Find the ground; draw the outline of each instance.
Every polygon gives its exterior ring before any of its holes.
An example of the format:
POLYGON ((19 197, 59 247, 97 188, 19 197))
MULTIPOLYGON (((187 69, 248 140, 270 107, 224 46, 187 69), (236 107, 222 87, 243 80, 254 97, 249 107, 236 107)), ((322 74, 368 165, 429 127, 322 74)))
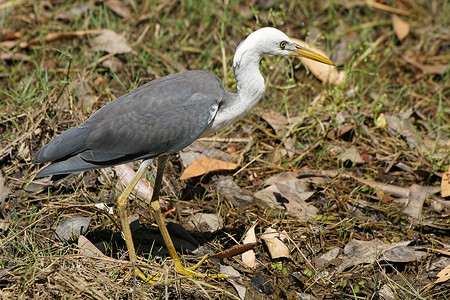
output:
MULTIPOLYGON (((39 1, 21 0, 0 2, 0 136, 0 295, 2 299, 154 299, 158 298, 279 299, 449 299, 448 267, 450 263, 449 171, 450 154, 449 5, 447 1, 143 1, 39 1), (183 154, 171 155, 165 175, 162 201, 167 220, 188 230, 205 252, 226 252, 225 257, 209 259, 198 272, 236 272, 234 280, 186 279, 175 275, 171 261, 153 237, 159 237, 144 198, 130 200, 130 214, 138 219, 133 233, 139 256, 138 266, 145 274, 163 274, 158 285, 134 281, 114 201, 124 184, 114 168, 76 174, 54 185, 34 177, 42 166, 31 163, 34 153, 58 134, 85 121, 96 109, 148 81, 180 71, 198 69, 214 72, 231 92, 236 90, 231 61, 239 42, 252 31, 270 25, 323 51, 335 62, 342 77, 332 82, 320 77, 311 65, 294 58, 265 57, 260 66, 266 83, 266 93, 254 111, 233 126, 183 152, 237 163, 233 170, 205 171, 203 175, 180 180, 186 161, 183 154), (102 251, 94 257, 78 238, 61 241, 62 226, 80 221, 84 237, 102 251), (247 261, 236 246, 255 232, 254 260, 247 261), (209 216, 210 224, 196 222, 192 216, 209 216), (239 295, 233 285, 240 286, 246 293, 239 295)), ((184 246, 182 258, 189 266, 202 255, 184 246)), ((151 182, 153 171, 145 176, 151 182)))

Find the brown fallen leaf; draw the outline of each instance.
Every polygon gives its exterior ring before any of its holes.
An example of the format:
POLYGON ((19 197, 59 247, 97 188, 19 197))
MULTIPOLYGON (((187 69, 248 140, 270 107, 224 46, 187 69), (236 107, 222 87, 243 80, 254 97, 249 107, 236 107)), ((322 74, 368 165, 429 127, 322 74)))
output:
POLYGON ((437 280, 433 283, 439 283, 447 281, 450 279, 450 264, 449 264, 437 274, 438 279, 435 279, 437 280))
POLYGON ((428 254, 427 253, 423 251, 417 250, 413 247, 411 246, 400 246, 387 250, 383 255, 383 259, 390 262, 404 262, 402 263, 408 262, 415 261, 424 257, 428 254))
POLYGON ((354 129, 354 125, 346 124, 342 124, 331 130, 327 133, 327 138, 334 140, 335 140, 340 137, 354 129))
POLYGON ((420 186, 422 185, 412 184, 410 188, 409 195, 409 200, 407 205, 404 210, 404 213, 413 218, 420 220, 424 203, 429 194, 429 190, 428 187, 420 186))
POLYGON ((227 152, 221 151, 225 145, 224 143, 213 141, 200 140, 196 140, 190 145, 179 152, 180 157, 182 164, 185 168, 189 166, 192 162, 201 157, 206 157, 220 160, 230 162, 234 161, 234 157, 227 152))
POLYGON ((288 258, 290 257, 290 253, 289 249, 279 238, 280 234, 274 229, 273 228, 269 228, 262 234, 261 238, 265 243, 269 251, 270 255, 272 259, 281 258, 288 258))
POLYGON ((235 245, 227 249, 214 254, 209 256, 211 258, 228 258, 233 257, 237 255, 243 254, 252 250, 257 244, 256 241, 255 243, 251 243, 235 245))
POLYGON ((229 176, 213 176, 213 182, 214 186, 218 194, 225 198, 228 201, 235 207, 238 208, 247 207, 253 204, 254 200, 253 194, 248 191, 243 189, 233 181, 233 177, 229 176))
POLYGON ((204 157, 200 157, 190 164, 184 171, 180 177, 180 179, 185 179, 207 174, 211 172, 222 170, 232 170, 237 169, 238 165, 234 163, 226 162, 221 160, 204 157))
POLYGON ((348 150, 341 156, 337 159, 343 162, 349 161, 355 164, 364 164, 365 162, 361 156, 359 151, 355 148, 353 148, 353 147, 348 150))
MULTIPOLYGON (((328 65, 308 59, 304 58, 300 58, 303 64, 305 64, 311 72, 319 79, 324 82, 329 82, 335 84, 339 84, 343 82, 346 76, 345 71, 339 71, 333 66, 328 65)), ((294 38, 292 40, 299 45, 307 48, 317 52, 327 57, 329 57, 321 50, 311 46, 305 42, 294 38)))
POLYGON ((397 15, 396 14, 392 14, 391 16, 394 30, 396 35, 400 42, 404 40, 408 35, 410 31, 410 24, 406 21, 401 18, 397 15))
POLYGON ((337 257, 339 253, 339 249, 338 247, 334 247, 334 248, 330 250, 324 254, 316 258, 314 262, 315 262, 315 266, 316 268, 320 268, 326 265, 337 257))
POLYGON ((370 241, 351 240, 344 248, 344 253, 345 257, 342 262, 337 268, 338 274, 348 268, 361 264, 370 264, 376 261, 377 258, 383 254, 388 250, 400 246, 407 246, 411 241, 397 242, 399 243, 386 244, 382 241, 378 239, 374 239, 370 241))
POLYGON ((420 140, 417 134, 413 124, 410 118, 406 118, 400 115, 386 115, 385 117, 388 131, 394 135, 401 134, 406 140, 410 148, 416 148, 420 140))
POLYGON ((93 5, 93 2, 87 2, 89 3, 82 4, 78 6, 75 6, 68 10, 63 12, 58 13, 55 15, 55 19, 59 20, 63 20, 72 21, 76 18, 79 18, 86 14, 93 5))
POLYGON ((8 198, 10 191, 11 193, 11 189, 7 184, 5 178, 1 171, 0 172, 0 212, 4 210, 7 203, 6 198, 8 198))
POLYGON ((282 114, 273 110, 269 109, 262 109, 257 107, 253 110, 255 113, 257 115, 267 122, 275 131, 277 135, 284 136, 288 132, 297 124, 300 119, 298 116, 289 118, 286 117, 282 114))
POLYGON ((89 224, 92 218, 90 217, 86 217, 76 216, 68 219, 62 222, 59 222, 55 231, 56 239, 60 241, 69 241, 80 236, 80 235, 85 233, 88 230, 89 224))
POLYGON ((285 198, 288 202, 283 203, 287 210, 290 215, 295 217, 300 220, 305 220, 316 217, 318 212, 318 209, 305 201, 315 193, 311 191, 304 191, 300 193, 294 191, 288 186, 284 184, 280 183, 275 183, 280 195, 285 198))
POLYGON ((443 198, 448 197, 450 196, 450 170, 443 174, 441 182, 441 195, 443 198))
POLYGON ((189 223, 197 230, 201 231, 202 232, 213 232, 223 228, 223 220, 220 216, 216 214, 201 213, 197 213, 193 215, 191 215, 188 219, 189 223))
POLYGON ((128 18, 131 16, 131 12, 129 8, 127 7, 125 3, 119 0, 107 0, 106 3, 107 7, 115 13, 120 16, 124 18, 128 18))
POLYGON ((402 58, 407 62, 415 67, 419 69, 425 74, 434 74, 443 75, 446 70, 448 67, 448 65, 425 65, 416 61, 413 59, 406 56, 402 55, 402 58))
MULTIPOLYGON (((242 261, 247 267, 252 268, 256 267, 257 263, 256 262, 256 255, 254 251, 253 250, 249 250, 243 253, 242 254, 242 261)), ((255 222, 252 226, 247 232, 245 237, 242 241, 244 245, 256 245, 257 241, 255 232, 255 228, 258 222, 255 222)))
POLYGON ((94 244, 83 235, 80 235, 78 239, 79 254, 81 255, 88 256, 105 256, 94 244))
POLYGON ((124 36, 124 35, 119 34, 114 31, 108 29, 103 31, 90 41, 91 49, 92 51, 97 52, 101 51, 118 54, 123 53, 128 53, 132 51, 132 49, 128 42, 124 36))
MULTIPOLYGON (((136 196, 147 203, 150 203, 153 192, 151 185, 146 179, 142 178, 136 185, 133 192, 136 192, 136 196)), ((114 168, 120 181, 124 186, 128 186, 132 179, 135 174, 134 170, 126 164, 114 166, 114 168)))

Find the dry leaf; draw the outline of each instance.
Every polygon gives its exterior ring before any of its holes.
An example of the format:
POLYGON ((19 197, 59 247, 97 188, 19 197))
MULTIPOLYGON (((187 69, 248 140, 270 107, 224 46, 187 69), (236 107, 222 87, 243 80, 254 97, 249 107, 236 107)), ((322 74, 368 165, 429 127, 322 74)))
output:
POLYGON ((110 9, 115 13, 120 16, 124 18, 128 18, 131 16, 131 12, 129 8, 125 5, 125 3, 119 0, 107 0, 106 3, 106 4, 108 7, 110 9))
POLYGON ((214 176, 213 179, 214 186, 218 194, 219 194, 232 204, 235 208, 245 207, 251 205, 254 201, 254 197, 252 193, 243 189, 236 184, 231 176, 217 176, 219 177, 214 176))
POLYGON ((394 30, 397 37, 400 41, 403 41, 408 35, 410 31, 410 24, 406 21, 404 20, 400 17, 394 14, 392 14, 392 21, 394 30))
POLYGON ((80 235, 78 239, 79 254, 87 256, 105 256, 95 245, 84 236, 82 235, 80 235))
POLYGON ((4 209, 6 204, 5 198, 6 199, 9 195, 9 194, 11 191, 10 187, 6 184, 6 180, 1 171, 0 172, 0 211, 4 209))
POLYGON ((314 194, 314 192, 308 191, 297 192, 293 191, 290 187, 284 184, 280 183, 275 183, 275 185, 278 190, 280 195, 285 198, 288 202, 283 203, 287 210, 290 215, 295 217, 300 220, 305 220, 316 217, 318 212, 318 209, 312 205, 304 202, 314 194))
POLYGON ((117 53, 115 54, 124 53, 128 53, 132 51, 131 47, 124 36, 117 33, 111 30, 104 30, 100 34, 90 41, 91 46, 91 50, 96 52, 99 51, 104 51, 110 53, 117 53))
POLYGON ((415 261, 424 257, 428 254, 427 253, 422 251, 417 250, 413 247, 409 246, 400 246, 387 250, 383 255, 383 259, 390 262, 401 262, 403 263, 408 262, 415 261))
POLYGON ((401 246, 406 246, 411 242, 408 241, 390 244, 386 244, 377 238, 373 240, 369 241, 351 240, 344 248, 344 255, 347 257, 343 259, 342 264, 337 267, 337 272, 341 272, 350 267, 355 266, 359 264, 370 264, 376 261, 377 258, 385 252, 390 249, 401 246))
POLYGON ((91 29, 89 30, 85 30, 69 32, 63 32, 49 33, 44 37, 38 37, 34 38, 29 41, 25 41, 20 43, 19 46, 21 48, 26 48, 33 44, 43 42, 43 41, 47 42, 51 42, 55 40, 58 40, 70 38, 92 34, 96 34, 104 32, 104 30, 102 29, 91 29))
POLYGON ((326 265, 331 261, 337 257, 339 253, 339 249, 338 247, 334 247, 334 248, 330 250, 324 254, 319 257, 318 256, 315 260, 315 266, 316 268, 320 268, 326 265))
MULTIPOLYGON (((220 268, 219 272, 222 274, 227 275, 229 277, 240 277, 240 273, 231 266, 228 266, 220 264, 220 268)), ((208 256, 211 257, 213 256, 208 256)))
MULTIPOLYGON (((345 71, 338 71, 335 67, 305 58, 300 58, 303 64, 305 64, 311 72, 319 79, 324 82, 329 82, 335 84, 339 84, 343 82, 346 76, 345 71)), ((310 45, 303 41, 293 38, 293 41, 301 46, 305 47, 321 54, 328 57, 324 52, 319 49, 310 46, 310 45)))
POLYGON ((407 205, 404 210, 404 213, 413 218, 418 219, 422 219, 420 217, 422 212, 423 204, 428 196, 429 194, 428 187, 420 186, 422 185, 412 184, 410 188, 409 196, 409 200, 407 205))
POLYGON ((207 174, 211 172, 222 170, 235 170, 238 166, 237 164, 224 161, 205 157, 200 157, 190 164, 184 171, 180 177, 180 179, 185 179, 202 175, 207 174))
POLYGON ((73 217, 63 222, 59 223, 55 231, 56 237, 59 241, 68 241, 73 239, 86 232, 89 226, 91 219, 90 217, 84 217, 76 216, 78 217, 73 217))
POLYGON ((298 116, 289 118, 289 119, 282 114, 278 112, 274 111, 270 109, 262 109, 257 107, 252 111, 257 115, 266 121, 275 131, 277 135, 284 136, 288 132, 297 124, 300 119, 298 116))
POLYGON ((344 124, 340 125, 335 128, 327 133, 327 138, 334 140, 342 136, 348 132, 352 130, 354 130, 354 125, 347 124, 344 124))
POLYGON ((265 243, 269 251, 271 258, 274 259, 283 257, 285 258, 289 258, 290 254, 289 248, 279 239, 279 234, 276 230, 272 228, 268 228, 261 237, 261 238, 265 243))
POLYGON ((355 164, 361 164, 365 163, 365 162, 361 156, 359 151, 358 150, 354 148, 350 148, 349 150, 344 153, 340 158, 339 156, 339 160, 343 162, 349 161, 355 164))
MULTIPOLYGON (((244 265, 250 268, 252 268, 256 267, 257 263, 256 262, 256 256, 254 251, 252 250, 248 250, 242 254, 242 261, 244 265)), ((255 231, 255 227, 257 223, 256 221, 255 224, 250 228, 246 234, 245 238, 242 240, 243 244, 253 244, 257 243, 255 231)))
POLYGON ((233 280, 231 279, 227 279, 227 281, 231 283, 236 290, 238 294, 240 299, 243 300, 246 298, 246 294, 247 288, 245 286, 238 284, 233 280))
POLYGON ((443 198, 448 197, 450 196, 450 171, 448 171, 443 174, 441 182, 441 195, 443 198))
POLYGON ((386 284, 385 284, 378 290, 379 298, 381 300, 395 300, 399 298, 395 296, 398 294, 396 292, 390 285, 386 284))
MULTIPOLYGON (((138 198, 146 202, 146 203, 150 203, 153 192, 153 189, 150 184, 146 179, 142 178, 136 185, 134 189, 138 198)), ((119 165, 113 167, 114 168, 120 181, 121 181, 124 186, 128 186, 136 172, 126 164, 119 165)), ((162 204, 161 202, 160 200, 160 204, 162 204)))
POLYGON ((385 117, 387 124, 388 131, 390 131, 393 135, 400 134, 405 138, 410 148, 415 148, 419 142, 419 138, 416 132, 411 120, 409 118, 405 118, 401 116, 393 115, 386 115, 385 117))
POLYGON ((450 278, 450 264, 449 264, 437 274, 438 279, 433 283, 438 283, 448 281, 450 278))
POLYGON ((77 6, 75 6, 68 10, 63 12, 58 13, 55 15, 55 19, 60 20, 64 20, 71 21, 75 19, 75 18, 79 18, 89 11, 88 10, 92 7, 93 3, 94 2, 90 2, 77 6))
POLYGON ((206 231, 212 232, 220 229, 223 228, 223 221, 221 217, 216 214, 198 213, 195 214, 189 217, 189 221, 196 229, 201 231, 202 232, 208 232, 206 231))
POLYGON ((224 161, 231 162, 233 161, 234 157, 228 153, 221 150, 226 144, 213 141, 196 140, 190 145, 179 152, 180 158, 182 163, 185 168, 189 166, 192 162, 201 157, 205 157, 222 160, 224 161))

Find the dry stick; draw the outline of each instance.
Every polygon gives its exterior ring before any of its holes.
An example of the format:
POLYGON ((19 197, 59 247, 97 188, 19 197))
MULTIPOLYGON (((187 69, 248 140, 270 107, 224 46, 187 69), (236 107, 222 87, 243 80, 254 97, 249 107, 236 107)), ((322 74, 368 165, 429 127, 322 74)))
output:
POLYGON ((132 47, 136 46, 141 43, 146 34, 150 28, 150 24, 151 23, 147 24, 145 28, 144 28, 142 32, 139 36, 137 40, 131 45, 132 47))
POLYGON ((231 142, 249 142, 253 141, 253 137, 243 138, 222 138, 214 136, 212 137, 206 137, 198 139, 198 141, 218 142, 228 143, 231 142))
POLYGON ((377 2, 373 0, 366 0, 367 5, 370 7, 385 11, 392 13, 401 15, 405 16, 409 16, 411 12, 396 8, 383 4, 377 2))
POLYGON ((221 38, 220 43, 222 58, 222 62, 223 78, 223 82, 224 86, 228 86, 227 68, 226 55, 225 49, 223 44, 223 40, 221 38))
POLYGON ((16 145, 27 139, 31 137, 31 136, 38 126, 44 120, 45 116, 46 115, 41 115, 41 116, 37 122, 33 125, 30 131, 23 134, 15 139, 10 143, 3 148, 0 152, 0 159, 2 159, 8 155, 16 145))
POLYGON ((366 57, 372 53, 375 48, 379 46, 382 42, 388 38, 392 33, 391 31, 388 32, 378 38, 361 56, 353 63, 352 68, 356 68, 358 64, 362 62, 366 57))
POLYGON ((251 137, 250 136, 249 141, 242 151, 241 152, 238 159, 237 164, 240 165, 243 163, 245 154, 246 153, 252 148, 254 141, 253 137, 251 137))
POLYGON ((389 164, 386 168, 384 172, 386 173, 390 172, 389 171, 395 163, 399 157, 400 153, 401 152, 396 152, 398 153, 394 154, 394 156, 390 163, 389 164))
MULTIPOLYGON (((65 83, 63 87, 57 97, 55 102, 58 102, 62 95, 69 82, 70 68, 71 70, 72 56, 70 54, 66 54, 66 55, 69 59, 69 63, 66 74, 65 75, 65 83)), ((60 59, 63 54, 61 54, 58 60, 60 60, 60 59)))
POLYGON ((369 129, 365 124, 361 123, 360 126, 363 130, 369 137, 373 144, 377 147, 381 146, 377 138, 371 133, 369 129))
POLYGON ((116 55, 121 53, 123 52, 119 51, 117 52, 112 52, 105 55, 100 58, 87 66, 86 69, 87 70, 94 67, 95 66, 99 64, 116 55))
MULTIPOLYGON (((232 299, 240 300, 240 298, 229 292, 223 289, 219 288, 215 286, 202 281, 197 281, 188 277, 187 279, 188 279, 198 284, 199 285, 204 286, 217 291, 224 293, 230 297, 234 298, 232 299)), ((206 294, 208 297, 210 296, 206 293, 206 294)), ((203 287, 202 290, 204 291, 203 287)))
POLYGON ((70 38, 73 37, 86 35, 91 34, 96 34, 101 33, 105 30, 101 29, 92 29, 90 30, 85 30, 69 32, 65 32, 51 33, 47 34, 44 38, 40 37, 37 37, 27 42, 21 42, 19 45, 20 48, 27 48, 31 45, 40 42, 40 41, 49 42, 60 39, 70 38))
POLYGON ((259 159, 263 154, 262 153, 260 154, 245 165, 238 170, 238 171, 233 174, 233 176, 235 176, 241 172, 243 170, 255 161, 259 159))

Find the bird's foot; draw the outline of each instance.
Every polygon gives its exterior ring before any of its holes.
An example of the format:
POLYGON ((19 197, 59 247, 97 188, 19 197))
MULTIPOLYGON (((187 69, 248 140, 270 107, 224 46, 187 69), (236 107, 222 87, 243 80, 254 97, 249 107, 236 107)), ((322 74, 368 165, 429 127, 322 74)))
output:
POLYGON ((191 267, 184 267, 181 263, 181 262, 176 263, 176 270, 178 274, 186 276, 192 279, 199 278, 203 278, 207 277, 214 278, 227 278, 227 275, 223 274, 217 274, 199 273, 194 271, 201 266, 203 262, 207 259, 209 255, 207 253, 198 263, 191 267))
MULTIPOLYGON (((206 254, 198 263, 191 267, 187 267, 183 266, 179 260, 175 262, 175 269, 177 274, 188 277, 192 279, 203 278, 207 277, 212 278, 227 278, 228 276, 224 274, 217 274, 199 273, 194 271, 201 266, 204 261, 209 257, 206 254)), ((143 272, 136 268, 135 272, 136 276, 143 280, 143 281, 147 283, 154 284, 164 282, 164 274, 159 272, 146 276, 143 272)), ((175 280, 168 280, 169 283, 175 280)))

